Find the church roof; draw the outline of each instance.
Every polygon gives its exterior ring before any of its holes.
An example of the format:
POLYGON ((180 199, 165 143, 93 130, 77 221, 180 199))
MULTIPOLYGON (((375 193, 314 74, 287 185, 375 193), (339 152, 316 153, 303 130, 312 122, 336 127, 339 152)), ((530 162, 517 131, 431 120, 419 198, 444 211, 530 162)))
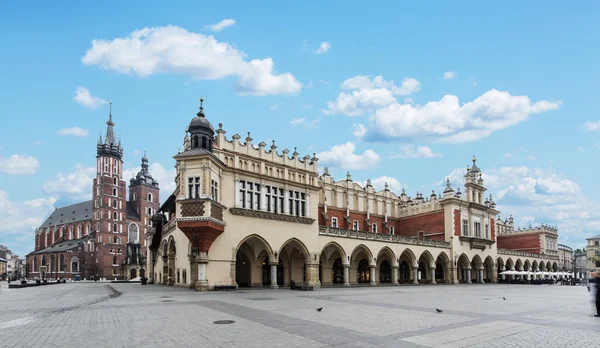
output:
POLYGON ((91 200, 59 208, 52 212, 48 218, 44 222, 39 228, 43 228, 61 225, 69 223, 77 222, 82 221, 91 220, 93 216, 93 204, 91 200))
POLYGON ((76 248, 81 246, 91 237, 88 235, 79 239, 63 241, 50 246, 44 249, 32 252, 29 255, 49 253, 62 252, 76 248))
POLYGON ((141 219, 131 202, 127 201, 126 204, 127 221, 128 220, 132 220, 141 221, 141 219))

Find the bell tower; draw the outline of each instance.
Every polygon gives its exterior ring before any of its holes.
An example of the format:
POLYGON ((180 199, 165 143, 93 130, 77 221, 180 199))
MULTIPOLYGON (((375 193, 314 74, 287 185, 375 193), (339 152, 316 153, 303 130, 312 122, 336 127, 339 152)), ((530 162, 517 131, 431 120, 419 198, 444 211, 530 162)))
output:
POLYGON ((123 148, 120 141, 116 141, 114 133, 114 123, 112 117, 112 103, 110 103, 110 110, 104 142, 101 134, 97 143, 97 174, 93 181, 93 212, 92 228, 96 233, 96 240, 99 255, 108 255, 111 250, 117 258, 116 264, 112 254, 105 259, 99 257, 98 270, 98 276, 108 278, 115 275, 115 269, 118 275, 119 269, 118 265, 124 257, 124 246, 126 242, 126 218, 126 185, 122 179, 123 161, 123 148), (117 253, 121 249, 121 254, 117 253))

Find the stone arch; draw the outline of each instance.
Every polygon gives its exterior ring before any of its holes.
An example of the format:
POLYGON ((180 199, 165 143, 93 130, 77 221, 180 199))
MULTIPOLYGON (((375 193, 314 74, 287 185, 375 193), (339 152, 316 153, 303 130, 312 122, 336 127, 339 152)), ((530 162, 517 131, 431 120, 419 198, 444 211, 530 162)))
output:
POLYGON ((470 283, 472 278, 471 273, 471 262, 466 254, 463 253, 458 257, 456 266, 457 268, 457 274, 459 282, 464 283, 470 283))
POLYGON ((543 260, 539 262, 539 266, 538 266, 540 271, 545 271, 546 269, 546 265, 543 260))
POLYGON ((489 282, 495 282, 497 279, 497 267, 495 267, 495 263, 492 257, 491 256, 487 256, 483 264, 484 266, 483 279, 486 283, 489 282))
POLYGON ((532 263, 532 271, 536 272, 539 271, 539 266, 537 260, 534 260, 532 263))
MULTIPOLYGON (((316 264, 317 260, 317 254, 314 255, 314 263, 311 259, 310 253, 303 242, 296 238, 291 238, 283 243, 279 250, 279 254, 275 253, 275 260, 278 260, 278 264, 283 263, 283 282, 286 284, 292 282, 292 281, 299 285, 309 281, 310 276, 307 267, 313 267, 308 264, 316 264)), ((266 276, 268 277, 270 283, 270 276, 266 276)))
POLYGON ((418 283, 417 268, 417 260, 415 254, 409 248, 405 248, 402 252, 399 257, 399 283, 411 283, 416 284, 418 283))
POLYGON ((529 260, 528 259, 524 261, 523 270, 525 271, 531 271, 531 264, 529 260))
POLYGON ((347 284, 349 275, 345 274, 344 265, 348 265, 349 261, 343 248, 337 242, 330 242, 323 247, 320 253, 320 267, 319 271, 320 281, 322 285, 332 285, 347 284))
POLYGON ((523 263, 519 257, 515 263, 515 267, 517 271, 522 271, 523 269, 523 263))
POLYGON ((513 262, 512 258, 508 258, 506 262, 506 270, 516 270, 514 269, 515 265, 514 260, 513 262))
POLYGON ((434 270, 433 268, 435 265, 433 257, 429 251, 425 250, 420 254, 418 261, 418 279, 420 283, 435 283, 434 274, 434 270))
POLYGON ((350 261, 351 268, 350 269, 350 282, 355 284, 358 283, 371 284, 375 284, 375 277, 374 272, 371 272, 371 266, 375 267, 374 262, 373 255, 370 249, 363 244, 358 244, 354 249, 351 254, 350 261), (352 276, 356 274, 356 277, 352 276))
POLYGON ((552 265, 552 271, 554 272, 558 272, 558 265, 555 261, 552 265))
POLYGON ((435 260, 435 264, 436 266, 434 276, 435 274, 435 279, 436 283, 446 283, 451 281, 450 274, 447 270, 450 265, 450 260, 447 254, 442 250, 438 255, 435 260))
POLYGON ((375 279, 380 283, 391 283, 396 280, 394 275, 397 262, 396 258, 394 253, 389 247, 385 246, 379 252, 376 258, 376 274, 375 279))
POLYGON ((265 268, 263 262, 267 266, 267 270, 272 261, 276 265, 277 259, 270 244, 262 237, 256 234, 252 234, 242 239, 233 251, 233 255, 235 258, 235 280, 238 287, 259 287, 263 285, 264 281, 270 281, 270 271, 263 275, 265 268))
POLYGON ((483 274, 484 266, 480 256, 476 254, 472 259, 471 262, 471 273, 470 271, 471 278, 471 282, 474 283, 482 283, 483 281, 483 274))

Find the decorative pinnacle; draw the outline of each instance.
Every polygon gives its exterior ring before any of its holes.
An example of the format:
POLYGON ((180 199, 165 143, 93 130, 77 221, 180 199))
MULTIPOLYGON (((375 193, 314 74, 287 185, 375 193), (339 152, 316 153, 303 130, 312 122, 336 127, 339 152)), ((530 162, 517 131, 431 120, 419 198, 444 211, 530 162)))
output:
POLYGON ((446 185, 449 189, 450 185, 450 181, 448 176, 446 179, 446 185))
POLYGON ((109 105, 109 116, 112 116, 112 102, 110 102, 109 105))
POLYGON ((476 161, 476 157, 474 154, 472 160, 473 161, 473 165, 475 165, 476 161))

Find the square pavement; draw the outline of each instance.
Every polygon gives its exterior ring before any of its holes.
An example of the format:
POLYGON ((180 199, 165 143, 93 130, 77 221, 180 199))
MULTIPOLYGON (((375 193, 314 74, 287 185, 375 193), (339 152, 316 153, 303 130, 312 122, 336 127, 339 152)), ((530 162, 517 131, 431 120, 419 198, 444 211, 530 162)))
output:
POLYGON ((5 282, 0 284, 0 334, 2 347, 217 347, 500 347, 582 347, 595 345, 600 339, 600 318, 594 318, 593 292, 582 286, 508 285, 491 284, 366 287, 319 289, 311 292, 286 290, 240 290, 232 292, 196 292, 187 289, 157 285, 97 283, 71 283, 21 289, 8 289, 5 282), (233 324, 213 324, 218 320, 234 320, 233 324), (443 313, 437 313, 435 308, 443 309, 443 313))

